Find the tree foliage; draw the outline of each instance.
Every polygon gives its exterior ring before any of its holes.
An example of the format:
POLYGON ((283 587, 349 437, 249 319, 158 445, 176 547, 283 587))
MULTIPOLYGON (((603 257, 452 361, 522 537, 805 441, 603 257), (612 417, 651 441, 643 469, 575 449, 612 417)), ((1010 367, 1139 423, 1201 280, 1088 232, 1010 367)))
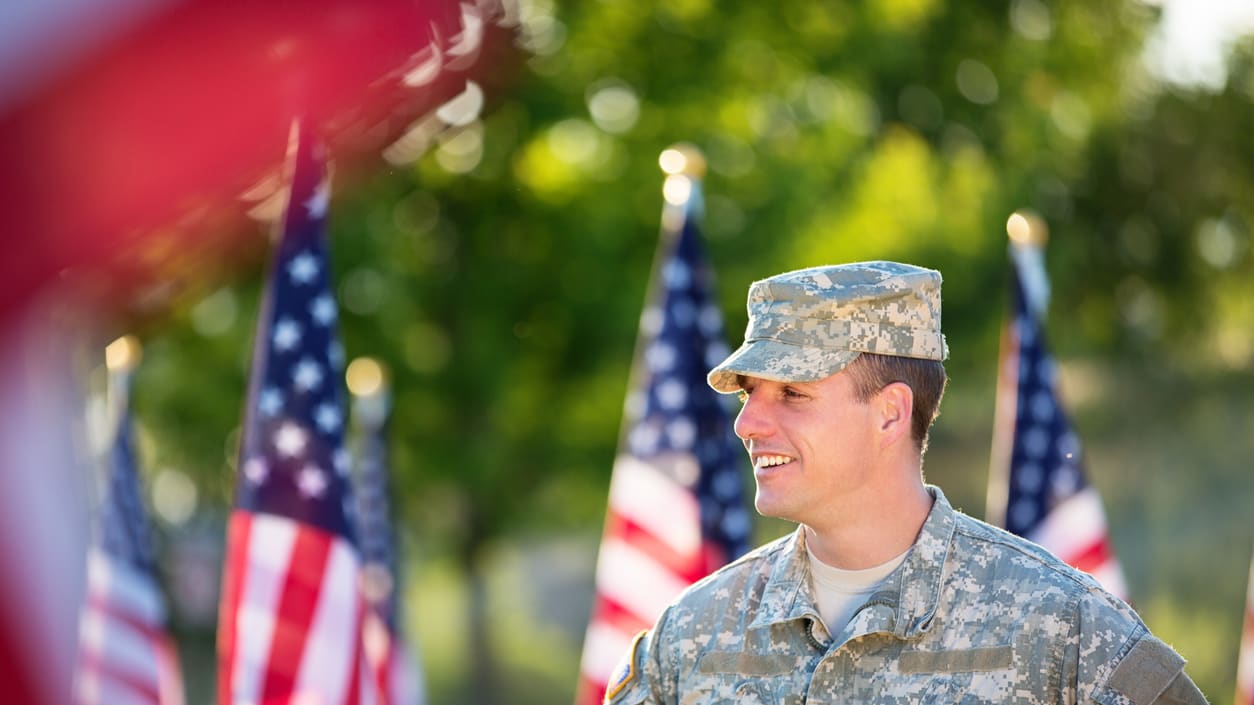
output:
MULTIPOLYGON (((333 247, 347 353, 380 357, 393 369, 395 506, 407 530, 472 562, 491 541, 530 529, 586 528, 600 523, 637 325, 662 209, 657 155, 674 141, 694 142, 708 157, 706 233, 730 332, 744 326, 743 291, 755 277, 820 263, 873 258, 901 259, 943 270, 952 373, 987 378, 1003 308, 1007 216, 1019 207, 1037 210, 1051 224, 1050 265, 1060 318, 1050 325, 1064 354, 1169 358, 1182 367, 1242 367, 1251 360, 1250 204, 1254 202, 1254 144, 1248 137, 1254 93, 1254 51, 1238 51, 1228 86, 1215 95, 1161 87, 1140 68, 1140 46, 1156 17, 1141 3, 1023 0, 1006 3, 945 3, 938 0, 794 1, 547 2, 522 2, 521 50, 487 87, 488 105, 481 122, 449 134, 411 169, 379 169, 333 200, 333 247)), ((137 398, 152 457, 194 476, 212 502, 226 502, 261 268, 254 257, 230 279, 210 281, 205 300, 174 314, 152 333, 137 398)))

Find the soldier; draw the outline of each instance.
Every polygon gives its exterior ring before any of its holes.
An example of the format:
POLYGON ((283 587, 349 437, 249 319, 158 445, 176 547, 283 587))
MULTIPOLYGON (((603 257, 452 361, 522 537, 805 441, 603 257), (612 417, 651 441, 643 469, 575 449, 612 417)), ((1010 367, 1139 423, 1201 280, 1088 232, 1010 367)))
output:
POLYGON ((937 487, 923 483, 922 458, 947 380, 942 362, 948 351, 941 329, 941 276, 937 271, 891 262, 867 262, 787 272, 752 284, 748 296, 749 323, 743 345, 709 373, 709 384, 719 392, 740 394, 744 405, 734 424, 754 464, 757 511, 799 523, 796 532, 766 544, 689 588, 663 613, 652 630, 638 635, 611 682, 605 702, 632 705, 859 703, 1094 703, 1128 705, 1207 702, 1183 669, 1184 660, 1150 632, 1131 607, 1035 544, 957 512, 937 487))

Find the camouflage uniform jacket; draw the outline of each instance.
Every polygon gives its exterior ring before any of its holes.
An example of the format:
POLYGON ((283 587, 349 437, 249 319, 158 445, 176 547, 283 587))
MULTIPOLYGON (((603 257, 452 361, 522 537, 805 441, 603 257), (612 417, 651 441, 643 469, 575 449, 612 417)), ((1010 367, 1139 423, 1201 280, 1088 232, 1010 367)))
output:
POLYGON ((662 614, 652 631, 638 636, 611 685, 605 702, 626 705, 861 703, 874 704, 939 703, 1100 703, 1104 705, 1206 703, 1183 669, 1183 659, 1152 634, 1129 606, 1037 546, 954 510, 937 487, 929 487, 936 500, 911 552, 836 634, 828 635, 815 606, 802 530, 761 547, 691 587, 662 614))

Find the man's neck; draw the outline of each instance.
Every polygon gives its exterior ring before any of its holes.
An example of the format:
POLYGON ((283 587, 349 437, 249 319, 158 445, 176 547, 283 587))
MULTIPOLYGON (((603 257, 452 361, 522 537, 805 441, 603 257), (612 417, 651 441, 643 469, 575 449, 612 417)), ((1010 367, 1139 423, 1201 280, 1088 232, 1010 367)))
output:
POLYGON ((920 481, 899 490, 888 493, 872 501, 865 501, 845 512, 837 512, 834 521, 805 523, 807 545, 814 556, 828 565, 845 570, 860 570, 880 565, 905 551, 912 546, 931 509, 934 499, 920 481))

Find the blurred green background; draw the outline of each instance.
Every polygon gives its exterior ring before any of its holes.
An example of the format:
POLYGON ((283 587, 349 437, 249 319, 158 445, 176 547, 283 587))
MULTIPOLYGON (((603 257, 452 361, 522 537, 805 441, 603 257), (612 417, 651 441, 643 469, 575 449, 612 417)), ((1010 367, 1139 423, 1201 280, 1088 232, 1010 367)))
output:
MULTIPOLYGON (((1085 445, 1090 480, 1106 500, 1113 542, 1128 575, 1133 601, 1151 627, 1190 660, 1189 671, 1214 703, 1231 700, 1252 539, 1254 420, 1254 264, 1249 251, 1254 202, 1254 41, 1232 44, 1220 72, 1181 84, 1151 70, 1160 9, 1132 0, 971 2, 912 0, 738 2, 703 0, 521 1, 516 62, 489 75, 482 120, 448 133, 412 167, 373 170, 332 199, 333 254, 347 354, 379 357, 393 370, 393 505, 403 543, 406 623, 421 653, 432 703, 570 703, 593 589, 592 574, 630 363, 663 206, 657 156, 671 142, 692 141, 707 156, 705 235, 732 344, 739 342, 747 283, 771 273, 828 262, 887 257, 942 270, 951 383, 926 463, 927 476, 970 514, 983 516, 999 327, 1006 310, 1006 218, 1019 207, 1035 210, 1051 225, 1047 260, 1054 294, 1048 334, 1061 365, 1061 392, 1085 445)), ((136 378, 134 406, 193 705, 213 702, 213 633, 222 529, 229 501, 266 241, 259 228, 255 251, 215 269, 175 310, 140 327, 146 355, 136 378)), ((759 521, 763 541, 789 530, 782 522, 759 521)))

